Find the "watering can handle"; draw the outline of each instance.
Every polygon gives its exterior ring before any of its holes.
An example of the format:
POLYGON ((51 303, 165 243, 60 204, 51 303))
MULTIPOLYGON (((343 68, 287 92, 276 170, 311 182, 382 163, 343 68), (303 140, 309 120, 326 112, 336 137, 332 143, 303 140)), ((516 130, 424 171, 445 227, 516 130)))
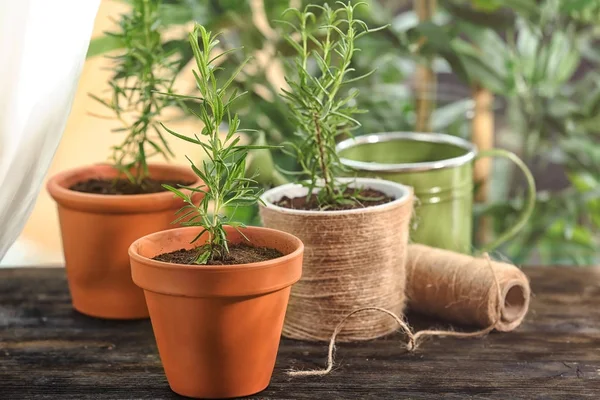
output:
POLYGON ((486 157, 498 157, 505 158, 516 164, 525 176, 527 182, 528 190, 525 206, 521 212, 515 224, 510 228, 501 234, 489 244, 483 246, 478 252, 483 253, 494 250, 498 247, 514 237, 517 233, 523 229, 534 210, 536 199, 536 188, 534 178, 531 172, 524 162, 515 154, 509 151, 502 149, 490 149, 482 151, 476 156, 476 160, 486 157))

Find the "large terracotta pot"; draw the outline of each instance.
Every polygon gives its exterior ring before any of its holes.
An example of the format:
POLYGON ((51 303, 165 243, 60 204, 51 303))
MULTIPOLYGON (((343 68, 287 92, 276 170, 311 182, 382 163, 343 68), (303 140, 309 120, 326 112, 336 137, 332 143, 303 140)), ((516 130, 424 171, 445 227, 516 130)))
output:
MULTIPOLYGON (((68 282, 74 309, 89 316, 112 319, 129 319, 148 318, 148 313, 142 290, 132 282, 127 250, 133 241, 147 234, 171 228, 177 211, 184 203, 171 192, 137 195, 103 195, 78 192, 69 189, 73 184, 92 178, 115 178, 118 172, 110 165, 94 165, 61 172, 50 179, 47 186, 48 191, 57 203, 68 282)), ((163 165, 150 165, 150 177, 159 180, 177 180, 193 182, 192 186, 198 186, 203 183, 186 167, 163 165)))
MULTIPOLYGON (((249 264, 216 266, 174 264, 151 260, 159 254, 204 244, 207 234, 203 235, 193 246, 190 242, 199 232, 198 227, 187 227, 151 234, 133 242, 129 251, 134 282, 144 290, 160 355, 169 384, 173 391, 181 395, 200 398, 228 398, 251 395, 265 389, 269 384, 274 367, 291 286, 300 279, 304 246, 299 239, 287 233, 265 228, 249 227, 242 230, 252 245, 275 248, 285 255, 273 260, 249 264)), ((232 243, 246 241, 236 229, 226 228, 228 240, 232 243)))

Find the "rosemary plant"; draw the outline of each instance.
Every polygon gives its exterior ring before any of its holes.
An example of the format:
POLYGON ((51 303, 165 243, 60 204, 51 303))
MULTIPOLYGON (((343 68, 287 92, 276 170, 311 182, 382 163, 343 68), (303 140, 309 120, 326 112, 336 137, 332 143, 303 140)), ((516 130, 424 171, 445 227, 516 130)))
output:
POLYGON ((115 72, 110 82, 111 92, 110 99, 106 100, 92 94, 90 96, 114 112, 122 127, 112 130, 116 132, 122 132, 126 134, 122 143, 112 148, 113 152, 111 158, 113 165, 135 185, 142 186, 149 175, 147 159, 160 153, 165 159, 174 156, 159 127, 158 118, 164 109, 177 102, 177 98, 160 95, 156 92, 172 93, 178 63, 163 47, 160 30, 161 22, 158 11, 161 1, 153 0, 134 0, 131 13, 122 15, 119 21, 119 32, 106 34, 114 37, 124 44, 124 52, 116 56, 107 56, 115 62, 114 68, 115 72))
POLYGON ((201 135, 206 140, 201 140, 199 136, 187 137, 164 127, 170 133, 178 138, 201 146, 208 159, 203 161, 200 168, 188 157, 192 169, 198 177, 204 181, 204 186, 194 188, 181 186, 181 188, 205 195, 199 205, 194 204, 191 196, 178 189, 168 185, 162 185, 185 201, 186 205, 178 211, 179 216, 173 223, 181 223, 186 226, 199 226, 201 230, 191 243, 197 241, 202 234, 208 233, 208 240, 200 248, 195 262, 201 265, 213 260, 223 260, 229 251, 225 226, 231 226, 238 230, 245 225, 234 221, 224 213, 224 209, 255 205, 259 201, 261 192, 256 181, 245 177, 246 159, 249 150, 268 148, 267 146, 239 145, 241 138, 238 133, 251 131, 240 128, 240 121, 237 114, 231 114, 231 104, 244 94, 230 89, 232 83, 248 60, 244 61, 223 84, 219 84, 215 73, 220 69, 215 66, 215 61, 235 49, 226 51, 213 56, 211 54, 218 44, 218 35, 214 35, 197 23, 189 37, 197 69, 194 74, 200 97, 173 95, 181 99, 194 100, 199 103, 199 111, 189 110, 199 118, 203 124, 201 135), (221 135, 220 128, 226 124, 228 130, 221 135))
POLYGON ((295 79, 286 79, 291 89, 283 91, 283 96, 291 112, 292 118, 298 130, 294 134, 300 139, 290 144, 287 151, 297 158, 302 171, 296 173, 309 177, 303 184, 308 187, 310 195, 318 188, 317 198, 320 208, 325 208, 339 204, 352 203, 356 200, 353 195, 349 199, 346 191, 347 185, 342 184, 335 178, 345 169, 335 152, 336 138, 357 128, 361 125, 353 116, 364 111, 354 106, 358 90, 341 91, 342 87, 370 75, 373 71, 360 76, 352 76, 354 69, 351 65, 353 55, 359 50, 355 45, 355 41, 364 35, 385 28, 369 29, 366 23, 354 17, 356 8, 366 3, 346 4, 337 1, 338 9, 333 9, 326 4, 323 6, 309 5, 302 11, 292 8, 285 11, 284 15, 290 13, 295 17, 296 24, 286 21, 279 21, 293 28, 294 35, 300 36, 300 44, 295 41, 290 34, 286 38, 297 54, 294 60, 295 79), (317 69, 316 74, 311 71, 312 67, 317 69))

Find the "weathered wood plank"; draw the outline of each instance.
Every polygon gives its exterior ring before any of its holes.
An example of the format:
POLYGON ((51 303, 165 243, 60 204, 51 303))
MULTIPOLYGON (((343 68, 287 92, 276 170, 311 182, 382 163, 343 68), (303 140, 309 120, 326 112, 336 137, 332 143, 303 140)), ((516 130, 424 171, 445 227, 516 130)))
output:
MULTIPOLYGON (((401 398, 420 399, 443 397, 447 399, 555 399, 600 398, 600 268, 577 269, 563 268, 529 268, 525 271, 531 277, 534 296, 526 323, 516 331, 506 334, 492 334, 486 338, 469 340, 439 339, 427 341, 414 355, 404 351, 400 334, 369 342, 338 345, 336 369, 328 376, 317 378, 289 378, 284 372, 290 368, 314 368, 323 366, 327 345, 282 340, 272 384, 255 399, 397 399, 401 398)), ((63 269, 7 269, 0 271, 0 399, 173 399, 178 397, 169 390, 158 356, 149 321, 106 321, 89 318, 72 310, 63 269)), ((411 316, 410 320, 418 326, 441 323, 411 316)))

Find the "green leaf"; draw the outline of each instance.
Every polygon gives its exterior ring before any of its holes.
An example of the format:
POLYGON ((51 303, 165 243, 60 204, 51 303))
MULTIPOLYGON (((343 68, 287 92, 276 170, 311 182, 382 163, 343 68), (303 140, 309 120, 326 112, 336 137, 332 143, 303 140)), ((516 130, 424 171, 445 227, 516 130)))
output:
POLYGON ((473 8, 476 9, 482 10, 488 12, 495 11, 502 7, 502 2, 501 2, 497 0, 471 0, 473 5, 473 8))
POLYGON ((569 173, 568 175, 569 179, 575 188, 580 192, 585 192, 593 190, 600 190, 600 176, 595 176, 591 173, 587 171, 581 171, 576 173, 569 173))
POLYGON ((175 3, 162 3, 159 9, 162 25, 166 26, 173 25, 183 25, 191 21, 195 20, 198 22, 203 22, 196 17, 200 16, 204 16, 203 20, 207 20, 206 16, 210 14, 208 7, 203 2, 189 1, 184 1, 179 4, 175 3))
MULTIPOLYGON (((209 193, 207 191, 202 189, 199 187, 193 187, 182 185, 180 185, 180 188, 183 189, 189 190, 196 193, 201 193, 205 194, 209 193)), ((200 186, 203 187, 207 187, 205 186, 200 186)))
POLYGON ((484 61, 480 55, 474 56, 478 52, 471 46, 461 41, 457 41, 453 44, 460 57, 461 61, 468 74, 468 83, 478 83, 495 93, 504 94, 509 90, 507 83, 501 73, 490 66, 484 61))
POLYGON ((410 39, 414 42, 420 41, 422 37, 426 39, 424 47, 431 49, 430 51, 436 52, 449 51, 452 49, 451 44, 451 38, 442 26, 430 21, 421 22, 421 23, 407 32, 410 39))
POLYGON ((419 19, 417 15, 414 11, 405 11, 407 12, 400 13, 393 18, 391 28, 396 32, 404 32, 414 28, 419 24, 419 19))
POLYGON ((162 188, 163 187, 168 190, 175 194, 178 197, 184 200, 185 201, 187 201, 189 198, 179 190, 167 184, 162 184, 162 188))
MULTIPOLYGON (((535 33, 531 31, 529 25, 522 23, 519 28, 516 46, 519 58, 518 57, 518 62, 525 76, 531 80, 533 80, 536 75, 536 66, 538 58, 544 59, 543 56, 538 55, 538 49, 540 46, 540 40, 535 33)), ((546 48, 542 46, 540 51, 543 53, 548 51, 546 48)))
POLYGON ((468 37, 468 41, 472 43, 474 49, 471 54, 476 53, 485 63, 489 67, 497 71, 499 76, 506 76, 508 72, 506 66, 511 57, 510 52, 503 38, 499 34, 494 31, 489 29, 485 29, 467 24, 458 24, 458 28, 463 35, 468 37))
POLYGON ((106 35, 98 38, 93 38, 90 42, 87 53, 86 58, 90 58, 107 53, 108 52, 124 48, 124 43, 120 37, 106 35))
POLYGON ((579 53, 573 50, 575 44, 571 41, 565 33, 561 32, 554 32, 551 39, 550 45, 548 48, 549 53, 548 57, 548 61, 545 69, 548 77, 554 81, 552 83, 558 87, 571 78, 579 64, 580 58, 579 53))
POLYGON ((211 252, 206 250, 200 252, 194 261, 195 264, 204 265, 208 262, 211 256, 211 252))
POLYGON ((560 11, 563 13, 568 14, 573 12, 582 11, 586 9, 591 6, 598 6, 598 0, 562 0, 560 6, 560 11))
POLYGON ((449 126, 457 122, 465 120, 469 112, 474 110, 474 102, 471 98, 461 100, 436 108, 431 115, 431 129, 435 132, 441 132, 446 131, 449 126))
POLYGON ((538 17, 540 13, 540 9, 538 4, 536 0, 502 0, 502 4, 506 7, 511 9, 525 17, 530 19, 534 19, 538 17))
POLYGON ((497 30, 505 30, 512 26, 514 22, 514 17, 509 13, 500 10, 502 3, 488 0, 475 0, 472 8, 453 1, 448 0, 440 4, 454 16, 464 21, 487 28, 491 28, 497 30))
POLYGON ((192 210, 185 213, 181 215, 173 221, 172 220, 171 224, 178 224, 182 222, 192 215, 197 212, 196 210, 192 209, 192 210))
POLYGON ((191 138, 184 135, 182 135, 168 128, 163 124, 161 122, 161 125, 167 132, 176 137, 185 141, 196 144, 200 144, 201 142, 197 139, 191 138))

